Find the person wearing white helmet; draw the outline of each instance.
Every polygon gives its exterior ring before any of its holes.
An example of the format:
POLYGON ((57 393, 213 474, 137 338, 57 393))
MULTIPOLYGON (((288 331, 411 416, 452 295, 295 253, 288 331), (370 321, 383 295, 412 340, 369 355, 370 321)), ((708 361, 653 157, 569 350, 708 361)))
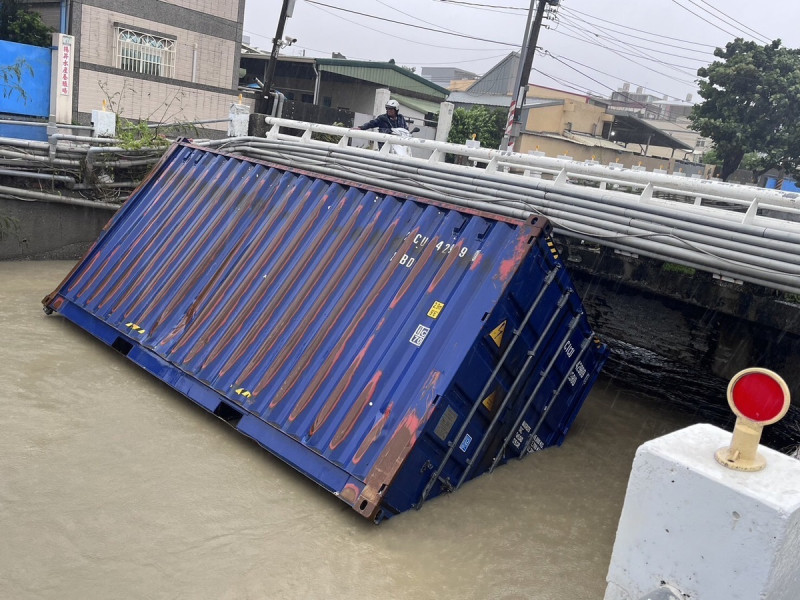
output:
POLYGON ((362 130, 377 128, 382 133, 391 133, 393 128, 402 128, 409 129, 407 122, 404 116, 399 113, 399 104, 396 100, 392 99, 385 104, 386 113, 381 115, 356 128, 362 130))

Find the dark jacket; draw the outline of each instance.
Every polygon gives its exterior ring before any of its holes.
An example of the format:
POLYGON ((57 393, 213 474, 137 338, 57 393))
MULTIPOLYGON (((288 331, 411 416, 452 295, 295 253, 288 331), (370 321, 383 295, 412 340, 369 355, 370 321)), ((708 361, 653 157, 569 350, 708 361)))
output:
POLYGON ((391 119, 388 115, 384 113, 357 128, 365 131, 367 129, 378 128, 381 133, 390 133, 393 128, 408 128, 407 122, 403 116, 399 113, 395 119, 391 119))

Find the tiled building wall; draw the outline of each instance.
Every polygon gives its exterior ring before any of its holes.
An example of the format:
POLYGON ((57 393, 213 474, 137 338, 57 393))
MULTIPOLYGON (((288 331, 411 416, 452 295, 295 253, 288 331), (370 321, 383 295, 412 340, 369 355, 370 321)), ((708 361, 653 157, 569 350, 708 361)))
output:
POLYGON ((127 26, 177 37, 175 56, 175 68, 174 79, 192 82, 192 70, 196 51, 197 74, 196 83, 220 87, 230 87, 232 79, 236 46, 235 42, 182 29, 154 21, 117 13, 85 4, 82 11, 80 62, 110 67, 114 67, 114 23, 121 23, 127 26))
POLYGON ((239 0, 163 0, 167 3, 185 8, 199 11, 208 14, 234 21, 238 20, 239 0))
MULTIPOLYGON (((132 121, 142 120, 157 123, 171 123, 228 118, 231 104, 238 101, 238 97, 234 91, 227 93, 199 90, 166 83, 152 81, 84 69, 78 96, 79 112, 86 113, 102 108, 102 101, 112 99, 114 109, 120 109, 119 114, 132 121)), ((203 125, 202 128, 227 131, 227 122, 203 125)))

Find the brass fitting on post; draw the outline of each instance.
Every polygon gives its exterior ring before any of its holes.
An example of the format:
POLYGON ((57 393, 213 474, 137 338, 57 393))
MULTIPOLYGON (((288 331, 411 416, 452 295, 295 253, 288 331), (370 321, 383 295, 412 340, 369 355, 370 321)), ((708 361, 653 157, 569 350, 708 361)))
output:
POLYGON ((750 368, 741 371, 732 378, 727 389, 727 396, 729 405, 737 417, 732 439, 730 446, 719 449, 715 455, 716 460, 725 467, 737 470, 750 472, 762 470, 766 465, 766 460, 757 452, 762 432, 764 426, 775 423, 785 415, 790 405, 790 392, 784 380, 774 372, 760 368, 750 368))

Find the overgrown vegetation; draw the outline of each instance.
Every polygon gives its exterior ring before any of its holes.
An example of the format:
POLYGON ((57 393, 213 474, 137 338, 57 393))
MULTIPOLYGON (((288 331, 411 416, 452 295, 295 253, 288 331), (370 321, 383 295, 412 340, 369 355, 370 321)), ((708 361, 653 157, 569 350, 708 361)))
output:
POLYGON ((98 85, 106 97, 106 103, 110 110, 116 114, 117 137, 120 141, 120 146, 125 149, 134 150, 153 148, 166 148, 171 142, 169 138, 183 136, 197 136, 198 128, 194 125, 182 119, 182 101, 184 94, 183 90, 178 90, 160 106, 144 119, 131 120, 123 116, 125 111, 125 104, 128 95, 133 96, 137 94, 132 85, 126 80, 120 90, 112 92, 104 81, 98 81, 98 85))
POLYGON ((131 150, 138 150, 146 148, 157 148, 169 146, 170 142, 163 133, 159 133, 157 129, 149 127, 145 121, 132 122, 122 117, 117 116, 116 120, 117 132, 120 147, 131 150))
POLYGON ((0 242, 11 232, 17 231, 19 226, 17 220, 4 214, 0 214, 0 242))
POLYGON ((0 80, 2 80, 2 97, 7 98, 16 92, 25 103, 27 100, 27 95, 22 84, 23 73, 27 71, 32 77, 34 73, 33 68, 23 58, 19 58, 13 65, 0 66, 0 80))
POLYGON ((694 268, 674 263, 664 262, 662 267, 662 271, 670 273, 674 273, 691 276, 695 275, 696 269, 694 268))
MULTIPOLYGON (((340 140, 342 137, 334 134, 330 134, 318 133, 316 132, 312 134, 311 138, 315 140, 331 143, 338 143, 340 140)), ((331 125, 338 127, 347 127, 344 123, 339 122, 335 122, 331 125)))

